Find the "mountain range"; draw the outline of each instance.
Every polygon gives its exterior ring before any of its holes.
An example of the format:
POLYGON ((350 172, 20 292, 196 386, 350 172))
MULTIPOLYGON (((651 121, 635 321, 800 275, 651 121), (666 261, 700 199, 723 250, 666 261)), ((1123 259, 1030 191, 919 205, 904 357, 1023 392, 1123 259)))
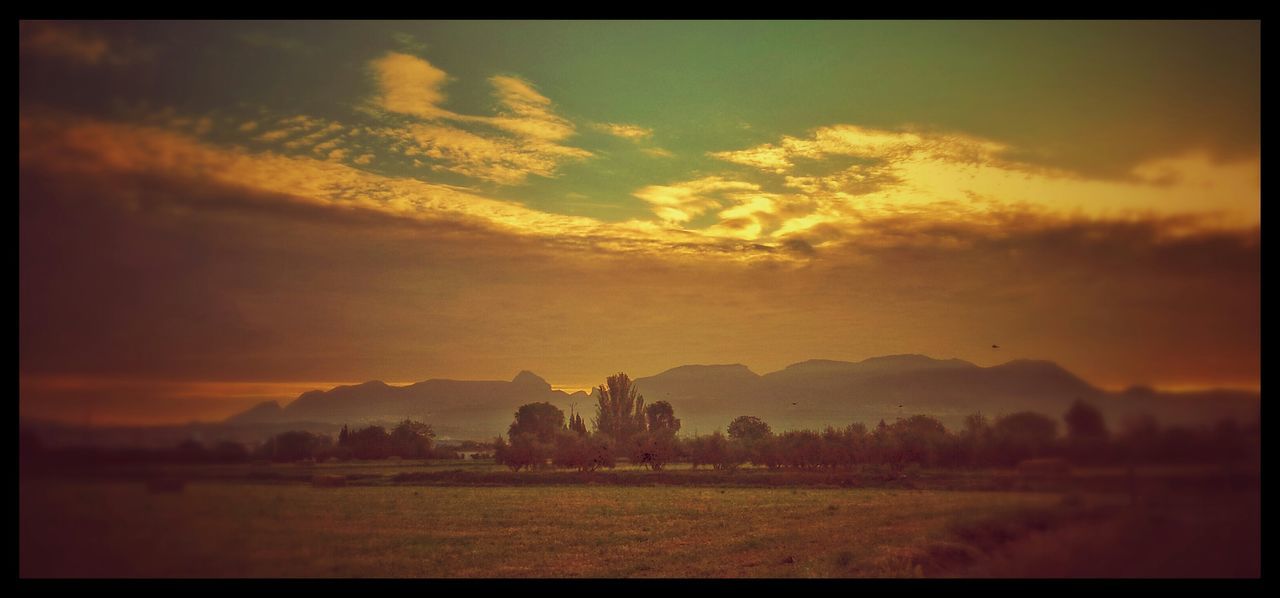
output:
MULTIPOLYGON (((1173 393, 1138 387, 1113 393, 1093 386, 1051 361, 1019 360, 985 368, 959 359, 940 360, 920 355, 893 355, 857 361, 806 360, 761 376, 743 365, 685 365, 634 381, 648 404, 662 399, 672 404, 687 433, 705 433, 725 428, 736 415, 756 415, 777 429, 814 428, 858 422, 869 424, 922 413, 938 417, 946 426, 959 426, 966 415, 977 412, 990 416, 1030 410, 1060 417, 1075 399, 1083 399, 1100 408, 1114 429, 1129 414, 1149 413, 1165 424, 1200 424, 1227 417, 1247 422, 1259 417, 1260 393, 1225 390, 1173 393)), ((223 426, 288 427, 388 424, 407 418, 430 422, 443 438, 487 439, 506 431, 516 409, 524 403, 547 401, 565 410, 584 413, 588 421, 595 411, 595 394, 554 390, 543 378, 524 370, 509 381, 428 380, 405 386, 392 386, 379 381, 307 392, 288 404, 264 403, 221 422, 223 426)))

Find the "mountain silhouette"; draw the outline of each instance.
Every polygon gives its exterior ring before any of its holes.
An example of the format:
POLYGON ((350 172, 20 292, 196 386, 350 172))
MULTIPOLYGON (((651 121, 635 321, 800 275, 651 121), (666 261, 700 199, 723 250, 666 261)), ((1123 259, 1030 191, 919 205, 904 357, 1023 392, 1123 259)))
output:
MULTIPOLYGON (((1164 425, 1211 423, 1225 416, 1248 422, 1258 416, 1259 393, 1235 391, 1207 391, 1192 393, 1171 393, 1139 389, 1112 393, 1093 386, 1051 361, 1017 360, 986 368, 958 359, 937 360, 923 355, 891 355, 858 361, 808 360, 761 376, 742 364, 680 366, 635 381, 647 404, 662 400, 672 404, 683 423, 683 431, 704 433, 723 428, 737 415, 756 415, 778 429, 879 422, 921 413, 937 417, 950 427, 958 427, 965 416, 979 411, 988 417, 1028 410, 1059 418, 1077 398, 1099 406, 1115 430, 1125 416, 1141 412, 1154 414, 1164 425)), ((409 417, 431 423, 443 437, 485 439, 503 433, 520 404, 548 401, 568 412, 571 402, 589 418, 594 409, 594 393, 557 391, 533 372, 522 371, 509 381, 428 380, 405 386, 392 386, 379 381, 307 392, 283 407, 273 402, 261 404, 224 421, 229 425, 283 425, 291 422, 336 425, 390 424, 409 417)))

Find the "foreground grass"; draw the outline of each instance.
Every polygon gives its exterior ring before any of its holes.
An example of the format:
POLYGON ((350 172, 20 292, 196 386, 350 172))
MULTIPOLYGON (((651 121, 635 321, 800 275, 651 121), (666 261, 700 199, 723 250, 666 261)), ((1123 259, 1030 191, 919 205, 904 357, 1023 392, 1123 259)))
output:
POLYGON ((996 520, 1064 508, 1061 495, 1042 493, 928 491, 869 489, 642 487, 353 487, 322 489, 299 485, 192 483, 180 494, 150 494, 140 483, 27 480, 20 483, 20 577, 34 576, 465 577, 744 577, 913 576, 927 574, 920 557, 967 561, 971 550, 955 543, 955 526, 971 521, 996 520))

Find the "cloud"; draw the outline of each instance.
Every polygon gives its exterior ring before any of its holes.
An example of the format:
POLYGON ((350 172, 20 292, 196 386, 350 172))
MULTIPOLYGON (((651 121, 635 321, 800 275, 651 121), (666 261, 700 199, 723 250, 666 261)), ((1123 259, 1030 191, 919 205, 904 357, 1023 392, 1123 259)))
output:
POLYGON ((882 130, 850 125, 834 125, 818 128, 807 138, 784 136, 778 144, 767 144, 743 150, 711 153, 712 157, 776 173, 791 171, 796 159, 818 160, 832 156, 862 158, 893 163, 915 159, 971 164, 984 164, 997 161, 1000 154, 1009 148, 1004 144, 961 134, 882 130))
POLYGON ((596 123, 591 126, 599 131, 621 138, 631 140, 637 140, 646 139, 652 136, 653 130, 649 128, 642 127, 638 125, 617 123, 596 123))
MULTIPOLYGON (((851 229, 828 223, 776 242, 741 241, 737 253, 683 250, 701 239, 697 232, 595 222, 525 221, 517 228, 481 216, 486 197, 459 197, 470 218, 425 205, 424 212, 361 202, 360 195, 381 193, 427 199, 446 190, 385 178, 355 179, 346 168, 316 161, 191 146, 189 138, 139 140, 146 132, 117 128, 68 130, 43 149, 34 142, 48 134, 20 126, 19 251, 20 375, 212 380, 504 379, 526 367, 552 380, 591 380, 622 364, 639 376, 686 363, 744 362, 763 372, 817 356, 854 360, 881 354, 912 351, 991 364, 991 338, 1018 356, 1052 358, 1095 383, 1229 383, 1256 380, 1260 370, 1260 230, 1205 230, 1189 218, 1109 220, 1015 209, 948 221, 925 214, 869 215, 851 229), (606 330, 627 342, 603 344, 581 331, 606 330), (631 243, 632 251, 605 250, 608 242, 631 243), (119 142, 91 153, 106 138, 119 142)), ((30 395, 23 389, 21 413, 75 413, 81 399, 59 394, 30 395)), ((154 421, 225 415, 211 398, 205 405, 156 406, 154 421)), ((757 212, 784 211, 785 205, 725 201, 717 210, 743 209, 721 221, 729 229, 757 212)), ((114 403, 98 415, 105 420, 118 405, 120 420, 145 414, 114 403)), ((233 397, 249 389, 209 389, 210 395, 233 397)), ((730 186, 719 194, 753 193, 730 186)))
POLYGON ((671 158, 675 157, 675 154, 668 150, 658 147, 651 147, 647 148, 643 148, 639 151, 653 157, 664 158, 671 158))
POLYGON ((573 125, 551 111, 551 100, 540 94, 528 82, 516 77, 508 76, 495 76, 490 79, 502 107, 500 116, 478 120, 478 122, 486 122, 520 136, 548 142, 560 141, 574 134, 575 129, 573 125))
POLYGON ((736 196, 742 192, 759 191, 759 186, 748 182, 728 180, 714 176, 685 182, 668 185, 653 185, 642 188, 633 193, 634 196, 651 205, 655 214, 664 221, 674 224, 682 224, 708 211, 718 207, 730 199, 724 193, 736 196))
MULTIPOLYGON (((1138 164, 1128 179, 1088 179, 1069 172, 1017 162, 1007 157, 1013 148, 1003 143, 961 134, 915 130, 890 131, 849 125, 822 126, 803 137, 783 136, 779 141, 744 149, 711 153, 713 157, 781 177, 782 194, 804 199, 814 212, 798 214, 774 233, 780 236, 829 222, 844 226, 872 215, 929 214, 936 219, 972 218, 1022 205, 1064 214, 1078 212, 1106 218, 1123 218, 1136 213, 1169 214, 1197 213, 1231 225, 1249 226, 1260 218, 1260 162, 1254 158, 1225 163, 1212 161, 1206 153, 1198 152, 1138 164)), ((771 182, 761 188, 773 189, 771 182)))
MULTIPOLYGON (((259 197, 271 197, 273 202, 312 207, 351 217, 371 213, 412 222, 451 222, 457 225, 486 228, 563 245, 578 245, 606 251, 646 251, 659 244, 674 252, 735 251, 715 238, 678 232, 641 221, 608 223, 585 217, 554 214, 524 207, 520 203, 489 197, 462 188, 403 177, 389 177, 307 154, 286 155, 271 151, 252 152, 245 148, 211 145, 186 134, 151 126, 116 123, 61 115, 44 114, 19 117, 21 167, 73 177, 161 176, 198 185, 214 184, 255 191, 259 197)), ((548 172, 555 164, 536 165, 537 154, 521 154, 527 147, 495 145, 495 140, 444 127, 435 130, 428 124, 395 131, 420 151, 439 150, 441 159, 451 159, 449 153, 457 153, 456 163, 485 166, 492 170, 484 176, 499 176, 507 168, 512 178, 536 167, 548 172)), ((306 117, 291 117, 288 122, 320 124, 306 117)), ((367 161, 363 154, 353 161, 367 161)))
POLYGON ((402 53, 392 52, 371 63, 381 90, 374 103, 387 112, 407 115, 426 121, 379 129, 379 135, 399 141, 397 148, 407 156, 428 158, 446 170, 504 185, 521 184, 530 175, 551 177, 563 161, 592 157, 588 151, 558 143, 575 134, 574 124, 554 112, 552 101, 523 79, 506 75, 494 76, 489 79, 499 104, 498 115, 488 116, 459 114, 442 108, 445 96, 441 89, 450 79, 446 73, 420 58, 402 53), (494 134, 493 129, 507 134, 494 134))
POLYGON ((20 49, 27 52, 89 66, 104 65, 120 66, 149 59, 154 54, 151 49, 130 40, 121 39, 113 41, 83 25, 51 21, 21 21, 19 25, 20 49))
POLYGON ((444 117, 453 114, 439 106, 447 99, 441 88, 451 79, 447 74, 424 59, 398 52, 390 52, 380 58, 373 60, 370 64, 379 87, 380 92, 374 101, 383 109, 389 112, 410 115, 428 119, 444 117))
POLYGON ((550 177, 565 159, 590 157, 589 153, 578 149, 546 143, 531 142, 503 137, 487 136, 456 127, 432 124, 411 124, 403 127, 378 129, 375 133, 394 142, 391 149, 412 157, 422 157, 439 164, 439 168, 476 178, 507 185, 520 184, 530 175, 550 177))

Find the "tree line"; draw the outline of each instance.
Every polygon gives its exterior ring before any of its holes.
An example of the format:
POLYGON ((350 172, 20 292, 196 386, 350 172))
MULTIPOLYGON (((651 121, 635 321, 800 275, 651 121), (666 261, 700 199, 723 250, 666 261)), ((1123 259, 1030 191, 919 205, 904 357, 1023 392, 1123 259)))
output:
MULTIPOLYGON (((595 414, 589 425, 580 412, 567 415, 552 403, 529 403, 518 408, 506 434, 490 443, 467 441, 458 448, 487 456, 515 471, 552 467, 591 471, 613 467, 622 460, 656 471, 676 462, 729 471, 748 464, 773 469, 828 470, 870 466, 900 469, 914 464, 923 467, 1010 467, 1029 459, 1061 458, 1080 465, 1256 461, 1260 454, 1260 426, 1256 423, 1244 427, 1230 419, 1197 428, 1181 426, 1161 427, 1152 415, 1126 418, 1114 434, 1098 409, 1079 399, 1058 419, 1028 410, 991 419, 978 413, 966 417, 960 429, 950 430, 934 417, 920 414, 871 427, 858 423, 818 430, 775 431, 758 417, 743 415, 732 420, 725 431, 680 438, 681 421, 666 400, 646 405, 632 379, 620 372, 598 387, 595 414)), ((118 448, 46 448, 32 431, 19 427, 20 463, 234 463, 252 461, 292 462, 361 459, 460 459, 455 449, 437 446, 431 425, 408 419, 389 429, 375 425, 358 428, 342 427, 337 437, 300 430, 284 432, 254 446, 225 441, 209 446, 190 439, 170 449, 118 448)))
POLYGON ((1058 458, 1084 465, 1163 462, 1168 463, 1250 460, 1259 454, 1260 429, 1240 427, 1234 420, 1224 420, 1211 427, 1160 427, 1152 415, 1127 418, 1116 435, 1109 430, 1099 409, 1079 399, 1062 416, 1062 428, 1056 418, 1028 410, 991 419, 979 413, 966 417, 961 429, 949 430, 936 418, 921 414, 871 427, 858 423, 818 430, 790 430, 777 433, 758 417, 743 415, 729 422, 727 434, 717 431, 707 435, 679 438, 680 422, 669 403, 660 401, 647 406, 629 376, 619 372, 597 388, 598 402, 590 431, 580 414, 566 415, 551 403, 529 403, 516 410, 506 438, 499 437, 494 440, 494 459, 514 471, 548 467, 572 468, 583 472, 614 467, 621 458, 656 471, 675 461, 729 471, 747 464, 771 469, 824 470, 877 466, 898 470, 910 466, 954 468, 1009 467, 1031 459, 1058 458))

